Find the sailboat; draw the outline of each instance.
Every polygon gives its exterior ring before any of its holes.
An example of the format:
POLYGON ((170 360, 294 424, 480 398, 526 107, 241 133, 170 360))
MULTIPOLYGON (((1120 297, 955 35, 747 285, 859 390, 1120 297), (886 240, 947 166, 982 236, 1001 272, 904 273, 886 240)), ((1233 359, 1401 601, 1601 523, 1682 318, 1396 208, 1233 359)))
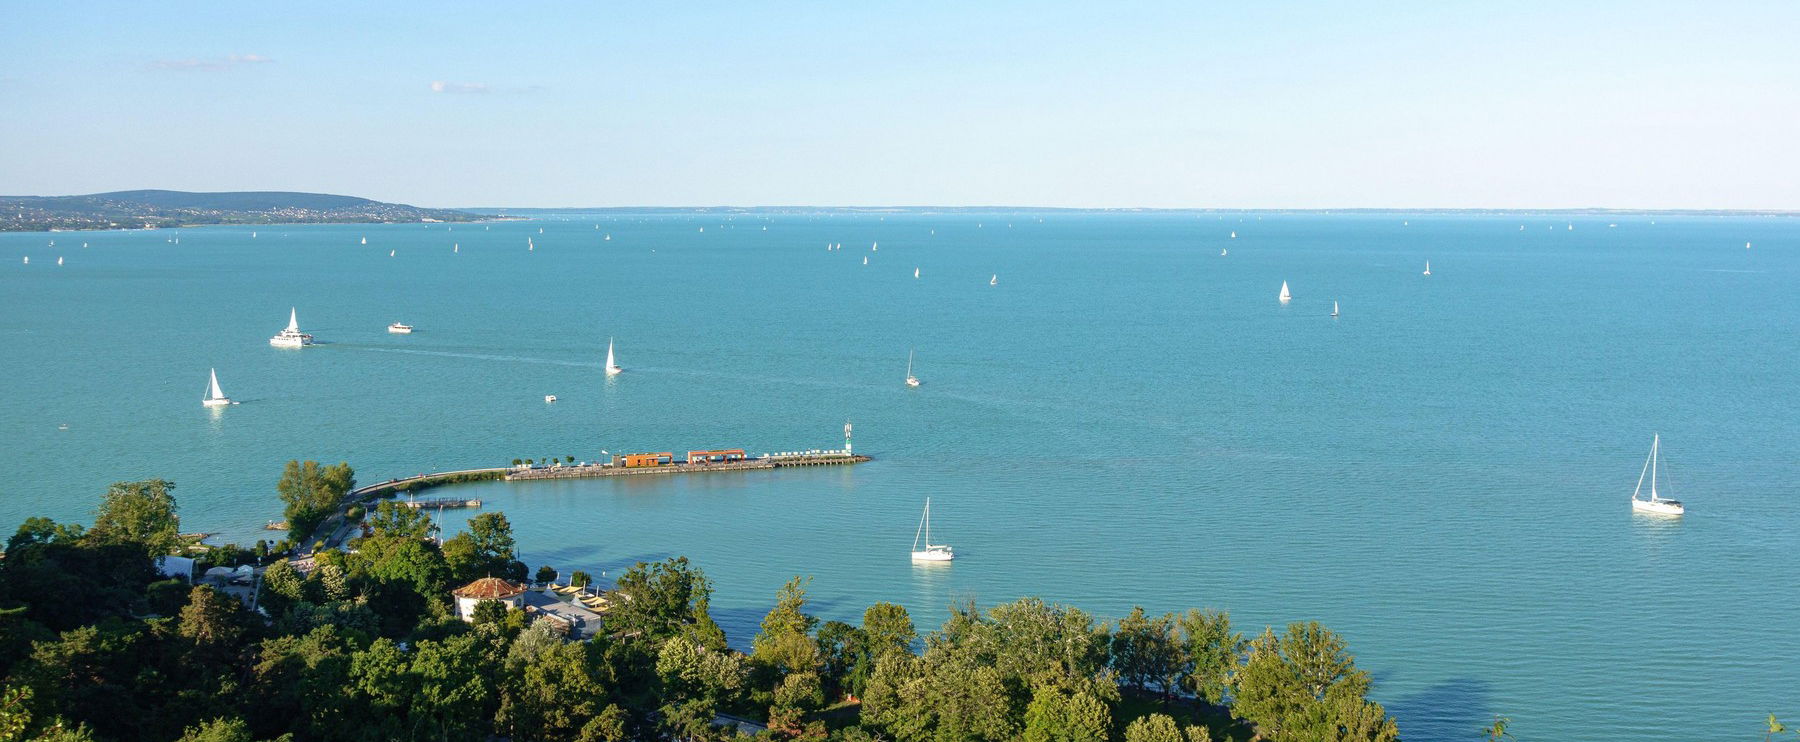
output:
POLYGON ((59 266, 63 265, 64 258, 60 255, 57 259, 57 265, 59 266))
POLYGON ((206 395, 203 399, 203 405, 208 407, 232 405, 235 403, 223 394, 216 376, 216 368, 210 371, 210 382, 206 395))
POLYGON ((459 253, 459 243, 455 243, 453 246, 453 253, 459 253))
POLYGON ((528 251, 534 251, 535 247, 534 243, 531 237, 528 236, 528 251))
POLYGON ((868 257, 864 255, 862 262, 863 265, 868 265, 868 257))
POLYGON ((270 338, 270 344, 275 347, 296 348, 307 346, 313 344, 313 336, 304 333, 299 330, 297 322, 297 311, 291 307, 290 314, 290 321, 286 327, 276 335, 270 338))
POLYGON ((930 499, 927 498, 921 522, 915 534, 915 539, 911 553, 911 560, 916 561, 937 562, 950 561, 954 559, 954 554, 951 545, 931 544, 930 527, 930 499), (923 549, 920 548, 920 540, 923 536, 923 549))
POLYGON ((873 242, 871 250, 874 251, 878 251, 878 242, 873 242))
POLYGON ((1279 301, 1283 303, 1289 302, 1291 299, 1291 295, 1287 283, 1284 281, 1281 288, 1279 296, 1279 301))
POLYGON ((367 243, 366 237, 362 237, 360 241, 361 246, 362 245, 366 245, 367 243))
POLYGON ((1751 249, 1752 243, 1748 241, 1747 241, 1745 245, 1745 249, 1751 249))
POLYGON ((1662 515, 1682 515, 1686 510, 1680 501, 1660 497, 1657 488, 1657 471, 1659 460, 1660 434, 1653 438, 1652 448, 1637 486, 1632 496, 1632 511, 1662 515), (1646 473, 1650 480, 1649 499, 1639 499, 1646 473))
POLYGON ((1227 256, 1228 252, 1228 250, 1223 248, 1221 250, 1220 256, 1222 257, 1227 256))
POLYGON ((1429 266, 1429 261, 1426 261, 1424 270, 1422 274, 1423 275, 1427 276, 1431 275, 1430 264, 1429 266))
POLYGON ((990 286, 994 286, 997 285, 997 274, 993 274, 993 275, 990 279, 990 286))
POLYGON ((623 369, 616 362, 614 352, 614 346, 613 339, 609 337, 609 342, 605 366, 605 372, 608 376, 620 374, 623 369))
POLYGON ((1331 316, 1335 318, 1339 316, 1339 307, 1338 302, 1334 299, 1333 310, 1331 316))
POLYGON ((920 386, 920 381, 913 373, 913 351, 909 351, 909 356, 907 372, 905 379, 906 386, 911 387, 916 387, 920 386))
POLYGON ((920 277, 920 269, 916 267, 915 270, 914 274, 914 278, 916 279, 920 277))
POLYGON ((1237 236, 1234 230, 1230 234, 1230 238, 1235 239, 1237 236))
POLYGON ((390 257, 395 257, 396 255, 397 250, 390 250, 390 257))

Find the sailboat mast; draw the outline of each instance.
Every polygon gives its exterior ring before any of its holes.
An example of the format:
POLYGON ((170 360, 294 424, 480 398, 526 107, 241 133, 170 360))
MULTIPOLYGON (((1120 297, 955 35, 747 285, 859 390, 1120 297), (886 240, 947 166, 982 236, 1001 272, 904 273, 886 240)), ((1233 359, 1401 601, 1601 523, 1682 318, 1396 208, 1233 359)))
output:
POLYGON ((929 516, 929 498, 928 498, 923 516, 919 526, 916 530, 915 535, 915 540, 913 546, 913 551, 918 551, 919 538, 924 532, 929 516))
POLYGON ((1658 499, 1657 490, 1657 466, 1658 450, 1660 442, 1660 435, 1657 433, 1653 440, 1653 446, 1651 454, 1651 500, 1654 501, 1658 499))

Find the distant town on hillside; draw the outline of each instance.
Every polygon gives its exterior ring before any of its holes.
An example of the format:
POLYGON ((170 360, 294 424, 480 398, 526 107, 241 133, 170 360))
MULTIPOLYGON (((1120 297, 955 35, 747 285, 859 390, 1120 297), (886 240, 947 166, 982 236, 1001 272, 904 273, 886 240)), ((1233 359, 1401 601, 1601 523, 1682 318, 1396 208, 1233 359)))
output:
POLYGON ((244 192, 190 192, 163 190, 138 190, 69 196, 0 196, 0 231, 29 231, 157 228, 223 224, 461 222, 492 218, 464 211, 422 208, 343 195, 266 191, 244 192))

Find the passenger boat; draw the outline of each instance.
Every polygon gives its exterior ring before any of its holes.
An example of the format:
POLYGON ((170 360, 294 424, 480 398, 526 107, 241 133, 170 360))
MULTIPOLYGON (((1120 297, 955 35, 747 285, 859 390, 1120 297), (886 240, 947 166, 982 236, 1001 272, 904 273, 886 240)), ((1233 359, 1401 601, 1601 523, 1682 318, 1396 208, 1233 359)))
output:
POLYGON ((269 340, 271 346, 289 348, 299 348, 313 344, 313 336, 300 331, 297 322, 297 311, 291 308, 290 319, 287 327, 269 340))
POLYGON ((397 322, 389 325, 387 331, 393 334, 410 334, 414 330, 413 326, 406 324, 397 322))

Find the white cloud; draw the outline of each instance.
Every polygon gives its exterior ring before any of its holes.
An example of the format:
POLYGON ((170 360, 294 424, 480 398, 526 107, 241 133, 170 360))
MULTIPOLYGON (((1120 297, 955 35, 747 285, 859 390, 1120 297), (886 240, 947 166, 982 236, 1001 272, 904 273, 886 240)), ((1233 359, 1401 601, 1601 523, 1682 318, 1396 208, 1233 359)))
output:
POLYGON ((275 60, 261 54, 233 54, 221 58, 191 58, 155 60, 148 64, 152 69, 182 71, 222 70, 240 66, 271 63, 275 60))
POLYGON ((435 93, 464 94, 483 94, 492 92, 488 85, 480 83, 470 83, 441 81, 433 81, 430 85, 430 89, 435 93))

